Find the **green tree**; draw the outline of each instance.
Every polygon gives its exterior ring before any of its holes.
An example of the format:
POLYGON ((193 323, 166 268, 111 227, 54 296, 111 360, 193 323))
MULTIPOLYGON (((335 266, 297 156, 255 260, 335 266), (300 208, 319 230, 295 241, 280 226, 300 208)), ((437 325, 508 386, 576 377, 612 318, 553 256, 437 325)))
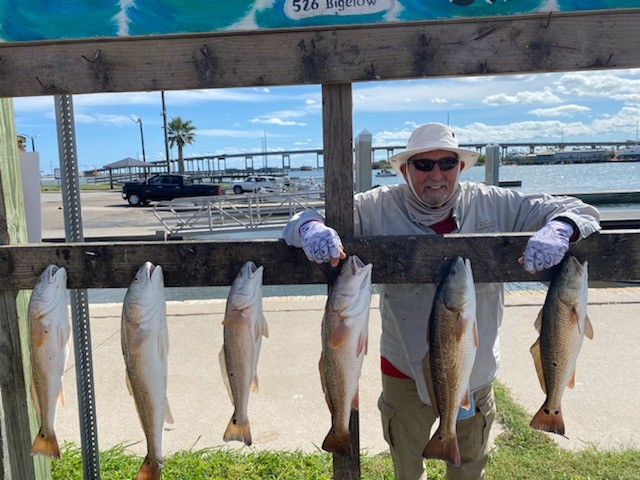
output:
POLYGON ((178 169, 179 173, 184 173, 184 162, 183 149, 186 144, 192 144, 195 140, 195 132, 196 128, 190 120, 183 121, 180 117, 174 117, 167 125, 167 136, 169 143, 169 147, 171 148, 176 144, 178 148, 178 169))

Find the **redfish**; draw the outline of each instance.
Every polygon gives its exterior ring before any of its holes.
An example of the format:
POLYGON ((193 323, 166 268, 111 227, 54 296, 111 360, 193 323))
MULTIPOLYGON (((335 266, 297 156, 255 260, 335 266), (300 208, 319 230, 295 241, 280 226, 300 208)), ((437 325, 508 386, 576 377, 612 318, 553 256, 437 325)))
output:
POLYGON ((321 329, 322 333, 322 351, 319 367, 323 391, 332 417, 332 426, 322 445, 323 450, 348 456, 353 456, 349 428, 351 409, 358 409, 358 385, 364 357, 367 350, 369 311, 371 296, 371 280, 372 264, 365 265, 357 256, 350 256, 343 265, 337 279, 333 284, 326 305, 321 329))
POLYGON ((147 441, 147 455, 137 475, 137 480, 158 480, 161 475, 163 457, 162 450, 163 428, 164 422, 173 423, 167 396, 167 361, 169 345, 163 275, 162 268, 147 261, 137 272, 125 295, 123 306, 121 329, 122 350, 126 367, 127 385, 134 399, 139 418, 147 441))
POLYGON ((478 343, 475 290, 470 260, 456 257, 451 264, 444 280, 438 285, 429 322, 427 340, 429 349, 423 360, 423 371, 433 408, 439 419, 439 426, 423 450, 423 457, 442 459, 455 466, 459 466, 461 462, 456 429, 457 416, 459 407, 470 408, 469 380, 475 360, 478 343))
POLYGON ((262 300, 262 289, 263 267, 257 267, 254 262, 248 261, 243 266, 233 282, 227 301, 223 323, 224 327, 223 331, 224 341, 219 357, 222 375, 234 408, 233 413, 222 439, 227 442, 231 440, 241 441, 250 446, 252 442, 248 413, 249 393, 258 390, 257 367, 263 336, 268 338, 268 327, 263 313, 262 300))
POLYGON ((31 386, 33 400, 41 419, 41 427, 33 443, 31 455, 40 454, 60 459, 59 448, 55 432, 55 411, 57 400, 64 406, 64 395, 62 380, 69 353, 69 342, 71 327, 69 319, 66 294, 67 290, 67 274, 65 269, 50 264, 41 274, 33 290, 28 307, 29 331, 29 339, 31 355, 31 386))
POLYGON ((593 328, 587 313, 588 273, 588 261, 581 264, 575 257, 571 256, 564 261, 558 274, 551 282, 543 307, 536 320, 535 326, 540 335, 530 349, 542 389, 547 396, 542 406, 533 418, 530 424, 532 428, 564 435, 565 429, 561 406, 561 400, 565 387, 574 388, 577 358, 585 336, 593 340, 593 328))

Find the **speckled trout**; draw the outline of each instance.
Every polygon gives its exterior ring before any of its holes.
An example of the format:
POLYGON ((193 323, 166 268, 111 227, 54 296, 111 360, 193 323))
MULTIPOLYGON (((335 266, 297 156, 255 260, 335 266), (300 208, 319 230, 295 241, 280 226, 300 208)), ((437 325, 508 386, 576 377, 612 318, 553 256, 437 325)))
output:
POLYGON ((342 266, 339 276, 333 284, 327 300, 321 329, 322 333, 322 350, 319 367, 322 386, 332 418, 332 425, 322 445, 323 450, 353 457, 349 431, 351 408, 358 409, 358 385, 364 357, 367 350, 369 311, 371 296, 371 280, 372 264, 365 265, 357 256, 349 256, 342 266))
POLYGON ((67 289, 67 274, 65 269, 50 264, 41 274, 33 290, 28 307, 29 335, 31 358, 31 387, 33 400, 41 419, 41 427, 33 443, 31 455, 40 454, 60 459, 59 448, 55 432, 55 409, 57 401, 64 405, 64 395, 62 380, 69 353, 69 340, 71 328, 68 313, 66 293, 67 289))
POLYGON ((248 261, 243 266, 234 280, 228 296, 223 323, 223 345, 219 357, 222 375, 234 408, 233 413, 222 439, 227 442, 232 440, 241 441, 250 446, 252 442, 248 413, 249 393, 258 390, 257 366, 263 337, 268 337, 268 328, 262 306, 262 289, 263 267, 257 267, 254 262, 248 261))
POLYGON ((439 426, 424 449, 423 454, 424 458, 435 458, 444 460, 453 465, 460 466, 460 456, 456 428, 457 417, 459 407, 470 408, 469 380, 475 360, 478 343, 475 290, 470 260, 457 257, 452 261, 445 279, 438 285, 429 322, 427 338, 428 351, 423 360, 423 371, 433 408, 439 419, 439 426))
POLYGON ((593 338, 593 327, 587 315, 588 261, 581 264, 575 257, 571 256, 564 261, 558 274, 551 282, 543 307, 536 320, 535 326, 540 335, 531 348, 531 352, 542 389, 547 396, 542 406, 532 420, 530 424, 532 428, 564 435, 565 430, 561 406, 561 401, 565 386, 573 389, 575 382, 575 372, 577 359, 584 337, 593 338))
POLYGON ((126 370, 127 385, 134 399, 139 418, 147 441, 147 455, 137 475, 137 480, 156 480, 160 478, 163 458, 162 449, 163 427, 165 421, 173 423, 167 396, 167 358, 169 346, 163 273, 161 267, 147 262, 140 267, 127 291, 124 299, 121 326, 121 341, 126 370))

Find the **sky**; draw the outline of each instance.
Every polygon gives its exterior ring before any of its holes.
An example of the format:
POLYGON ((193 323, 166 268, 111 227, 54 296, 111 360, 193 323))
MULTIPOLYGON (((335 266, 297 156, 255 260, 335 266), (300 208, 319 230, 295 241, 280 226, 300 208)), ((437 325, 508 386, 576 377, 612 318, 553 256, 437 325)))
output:
MULTIPOLYGON (((366 129, 373 135, 373 146, 404 145, 413 129, 424 123, 434 121, 451 125, 461 143, 478 142, 494 143, 532 141, 637 141, 640 116, 640 69, 627 69, 519 75, 487 76, 353 83, 353 128, 354 136, 366 129)), ((185 146, 184 157, 253 152, 316 149, 322 149, 322 109, 320 85, 177 91, 165 91, 165 98, 168 120, 174 117, 191 120, 196 129, 195 143, 185 146)), ((134 120, 141 118, 147 161, 163 160, 165 156, 161 96, 160 92, 73 95, 79 170, 92 170, 127 157, 142 159, 140 124, 134 120)), ((17 133, 27 136, 27 150, 34 148, 40 155, 40 170, 47 175, 59 166, 59 158, 53 97, 13 98, 17 133)), ((293 155, 290 166, 315 165, 315 156, 293 155)), ((244 159, 226 161, 228 168, 244 168, 244 159)), ((279 166, 280 158, 267 159, 268 167, 279 166)), ((261 157, 254 159, 255 168, 265 167, 261 157)), ((376 160, 387 157, 383 151, 376 160)), ((170 155, 178 157, 175 147, 170 155)))

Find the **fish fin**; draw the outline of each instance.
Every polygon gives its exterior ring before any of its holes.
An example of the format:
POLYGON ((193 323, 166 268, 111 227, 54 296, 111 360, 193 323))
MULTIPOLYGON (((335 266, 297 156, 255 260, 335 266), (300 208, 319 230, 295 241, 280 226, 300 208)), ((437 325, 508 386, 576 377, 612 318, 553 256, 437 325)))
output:
POLYGON ((542 365, 542 362, 540 346, 540 340, 538 337, 530 349, 533 358, 534 364, 541 387, 544 393, 546 394, 546 387, 542 365))
POLYGON ((267 323, 266 319, 263 314, 262 317, 262 335, 266 338, 270 337, 269 336, 269 332, 267 323))
POLYGON ((590 339, 592 340, 594 337, 593 327, 588 315, 586 316, 585 317, 585 336, 590 339))
POLYGON ((533 418, 530 424, 531 427, 538 430, 564 435, 565 429, 561 408, 556 411, 552 411, 547 407, 545 403, 539 410, 533 418))
POLYGON ((222 347, 219 356, 219 360, 223 381, 226 387, 232 404, 234 404, 233 396, 228 376, 228 373, 224 351, 224 347, 222 347))
POLYGON ((158 345, 158 350, 159 356, 162 361, 166 360, 168 355, 168 336, 163 335, 159 334, 157 339, 158 345))
POLYGON ((62 384, 60 390, 57 400, 57 403, 62 406, 65 407, 66 405, 66 401, 64 391, 64 387, 62 384))
POLYGON ((459 313, 455 328, 456 340, 459 342, 464 334, 466 330, 469 323, 469 319, 463 315, 459 313))
POLYGON ((464 394, 461 401, 460 406, 466 410, 469 410, 471 407, 470 396, 470 392, 468 387, 464 394))
POLYGON ((368 334, 367 330, 363 330, 360 335, 358 339, 358 342, 356 352, 356 357, 360 357, 361 353, 364 352, 366 356, 368 345, 368 334))
POLYGON ((62 350, 63 350, 68 343, 69 341, 69 337, 66 330, 63 328, 59 326, 57 329, 57 335, 58 345, 61 351, 62 350))
POLYGON ((170 424, 174 424, 174 418, 173 418, 168 399, 165 399, 165 403, 164 420, 165 422, 170 424))
POLYGON ((325 372, 324 367, 324 359, 322 354, 319 361, 319 369, 323 393, 325 394, 325 399, 332 416, 334 411, 329 394, 329 391, 327 387, 325 372))
POLYGON ((32 368, 31 373, 30 390, 33 403, 35 408, 38 415, 41 416, 41 412, 34 381, 33 374, 33 370, 32 368))
POLYGON ((232 309, 230 313, 226 315, 222 323, 225 326, 239 326, 243 325, 249 321, 249 318, 246 309, 232 309))
POLYGON ((538 332, 539 333, 541 333, 542 321, 542 314, 543 310, 541 309, 538 314, 534 323, 534 326, 538 332))
POLYGON ((569 388, 573 389, 575 386, 575 373, 576 375, 575 367, 568 380, 567 385, 569 388))
POLYGON ((322 445, 322 449, 329 452, 339 454, 353 458, 353 451, 351 445, 349 430, 340 434, 336 433, 334 428, 332 427, 325 438, 322 445))
POLYGON ((130 339, 129 345, 128 345, 130 353, 135 353, 139 351, 144 343, 148 337, 148 328, 142 325, 137 325, 134 329, 133 333, 130 339))
POLYGON ((136 480, 160 480, 161 476, 161 470, 163 467, 163 465, 157 461, 150 459, 148 455, 144 460, 137 474, 136 480))
POLYGON ((583 335, 584 335, 584 328, 582 324, 580 323, 578 314, 575 308, 572 308, 570 312, 570 317, 569 319, 570 323, 575 324, 577 325, 579 333, 583 335))
POLYGON ((359 386, 353 398, 351 403, 351 407, 356 410, 359 410, 359 386))
POLYGON ((41 427, 34 441, 31 450, 31 455, 33 456, 37 454, 55 458, 60 460, 60 455, 59 448, 55 433, 52 432, 50 436, 46 436, 41 427))
POLYGON ((459 448, 456 433, 448 434, 443 433, 443 427, 439 426, 433 436, 429 441, 424 449, 422 456, 425 458, 433 458, 443 460, 454 466, 460 466, 461 462, 459 448))
POLYGON ((224 432, 223 439, 226 443, 232 440, 238 441, 242 441, 248 446, 252 445, 252 440, 251 436, 250 425, 248 420, 242 423, 238 422, 235 416, 235 411, 234 414, 231 418, 227 427, 226 431, 224 432))
POLYGON ((125 372, 125 376, 126 384, 128 390, 131 396, 133 396, 133 389, 128 372, 125 372))
POLYGON ((430 362, 430 349, 425 355, 422 362, 423 366, 423 373, 427 389, 430 399, 433 410, 436 417, 440 416, 435 394, 435 390, 433 386, 433 382, 432 378, 430 362))
POLYGON ((329 344, 330 348, 334 349, 339 348, 346 339, 351 331, 353 327, 343 320, 338 324, 331 337, 329 344))
POLYGON ((474 343, 474 344, 477 349, 479 342, 479 340, 477 326, 477 322, 474 322, 473 325, 474 343))

